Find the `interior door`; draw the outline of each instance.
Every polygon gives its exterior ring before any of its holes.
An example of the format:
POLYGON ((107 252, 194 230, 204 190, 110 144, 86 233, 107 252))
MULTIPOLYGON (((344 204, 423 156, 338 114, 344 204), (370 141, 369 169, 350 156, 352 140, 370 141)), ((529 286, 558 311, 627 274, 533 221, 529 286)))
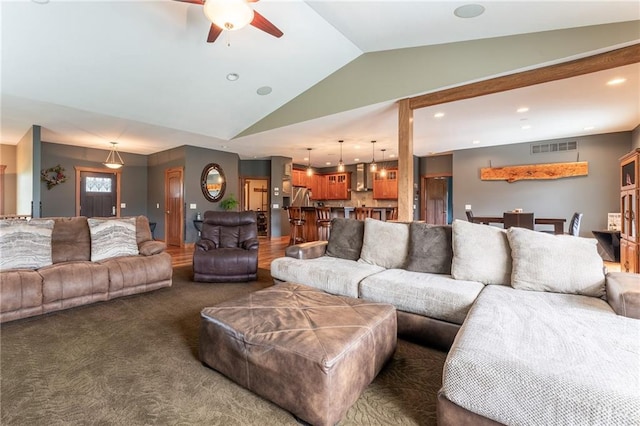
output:
POLYGON ((448 188, 447 179, 444 177, 433 177, 425 179, 426 184, 425 195, 426 223, 430 224, 441 225, 447 224, 448 208, 448 188))
POLYGON ((117 215, 116 203, 117 199, 116 188, 116 176, 114 173, 102 172, 92 172, 84 171, 80 173, 80 215, 88 217, 108 217, 117 215))
POLYGON ((184 201, 183 190, 183 168, 172 168, 165 171, 165 241, 167 245, 182 247, 184 239, 183 234, 184 225, 183 220, 184 213, 183 212, 184 201))

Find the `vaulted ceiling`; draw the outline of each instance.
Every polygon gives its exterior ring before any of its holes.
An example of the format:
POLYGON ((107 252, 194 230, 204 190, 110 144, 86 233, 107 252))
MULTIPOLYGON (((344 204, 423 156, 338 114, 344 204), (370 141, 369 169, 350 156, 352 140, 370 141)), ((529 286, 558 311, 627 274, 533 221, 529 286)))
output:
MULTIPOLYGON (((0 3, 1 35, 1 143, 16 144, 32 124, 42 125, 44 141, 107 149, 110 141, 118 141, 120 151, 147 154, 186 144, 237 153, 243 158, 260 158, 281 154, 302 162, 308 146, 314 148, 313 163, 317 166, 337 163, 338 139, 343 139, 345 162, 370 161, 372 139, 393 156, 397 143, 396 100, 604 51, 640 42, 640 8, 637 1, 502 1, 480 2, 486 11, 477 18, 458 18, 453 11, 466 3, 455 1, 296 1, 262 0, 251 5, 285 33, 279 40, 253 27, 222 34, 214 44, 205 43, 209 27, 200 5, 174 1, 132 1, 66 2, 37 0, 0 3), (228 74, 238 74, 238 80, 228 81, 228 74)), ((414 150, 419 155, 483 146, 631 130, 640 123, 640 68, 637 64, 585 76, 420 110, 415 113, 414 150), (613 77, 626 77, 626 83, 612 88, 605 83, 613 77), (524 115, 514 111, 523 105, 530 108, 524 115), (444 117, 434 118, 436 112, 444 113, 444 117)))

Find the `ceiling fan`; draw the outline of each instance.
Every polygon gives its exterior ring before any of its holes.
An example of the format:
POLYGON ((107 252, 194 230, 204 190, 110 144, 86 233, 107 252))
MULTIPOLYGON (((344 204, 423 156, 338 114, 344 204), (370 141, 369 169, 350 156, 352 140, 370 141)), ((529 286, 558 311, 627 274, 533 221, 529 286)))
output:
POLYGON ((203 5, 204 14, 212 23, 207 40, 208 43, 212 43, 216 40, 223 30, 235 31, 242 28, 249 24, 279 39, 284 33, 280 30, 268 20, 248 5, 259 0, 175 0, 194 4, 203 5))

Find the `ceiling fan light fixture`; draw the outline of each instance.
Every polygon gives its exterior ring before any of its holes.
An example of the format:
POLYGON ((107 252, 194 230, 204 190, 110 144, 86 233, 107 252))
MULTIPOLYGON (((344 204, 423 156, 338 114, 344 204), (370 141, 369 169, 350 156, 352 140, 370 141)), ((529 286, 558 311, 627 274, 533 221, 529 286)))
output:
POLYGON ((116 145, 117 147, 117 142, 111 142, 112 147, 103 165, 111 169, 118 169, 122 167, 124 163, 120 155, 117 150, 116 145))
POLYGON ((245 0, 206 0, 203 8, 205 16, 214 24, 218 27, 224 30, 234 31, 243 28, 252 22, 254 15, 254 11, 245 0))

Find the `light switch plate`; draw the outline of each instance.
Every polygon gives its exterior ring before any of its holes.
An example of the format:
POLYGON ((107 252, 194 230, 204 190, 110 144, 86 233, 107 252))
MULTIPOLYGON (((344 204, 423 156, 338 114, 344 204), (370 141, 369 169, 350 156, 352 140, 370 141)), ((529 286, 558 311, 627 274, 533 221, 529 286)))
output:
POLYGON ((126 203, 121 203, 120 208, 122 209, 126 208, 126 203))
POLYGON ((190 203, 190 209, 196 209, 197 207, 196 203, 190 203))
POLYGON ((273 204, 273 208, 276 209, 280 208, 279 207, 279 204, 275 203, 277 204, 273 204))
POLYGON ((471 210, 471 205, 469 204, 465 204, 465 210, 471 210))

